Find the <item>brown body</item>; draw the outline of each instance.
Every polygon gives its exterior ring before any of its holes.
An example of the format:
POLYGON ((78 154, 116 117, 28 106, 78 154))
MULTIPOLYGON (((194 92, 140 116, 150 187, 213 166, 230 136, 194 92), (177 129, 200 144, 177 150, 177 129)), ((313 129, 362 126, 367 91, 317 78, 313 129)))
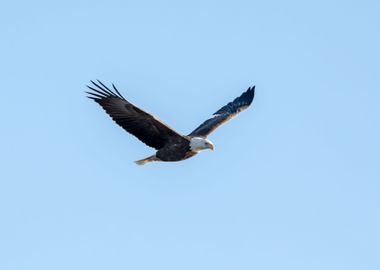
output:
POLYGON ((171 145, 169 145, 161 149, 156 152, 156 157, 160 159, 162 161, 170 161, 168 162, 174 161, 178 161, 187 159, 197 154, 197 152, 193 151, 191 151, 189 144, 190 142, 186 143, 175 143, 171 145))

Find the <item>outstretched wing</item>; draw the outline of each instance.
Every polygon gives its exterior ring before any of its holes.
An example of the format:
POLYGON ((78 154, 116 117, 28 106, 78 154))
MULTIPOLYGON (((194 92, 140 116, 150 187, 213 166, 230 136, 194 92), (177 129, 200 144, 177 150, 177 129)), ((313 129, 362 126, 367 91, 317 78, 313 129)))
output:
POLYGON ((168 143, 176 141, 182 141, 186 139, 171 128, 153 116, 130 103, 121 95, 114 85, 112 85, 114 91, 110 90, 109 88, 99 81, 96 83, 92 81, 93 86, 86 86, 93 91, 87 92, 90 96, 88 98, 92 99, 99 104, 116 123, 128 132, 132 134, 147 145, 158 150, 165 146, 168 143))
POLYGON ((251 87, 239 97, 234 100, 223 107, 216 112, 213 117, 207 120, 192 132, 189 136, 194 137, 206 137, 221 125, 228 121, 250 106, 254 98, 255 86, 251 87))

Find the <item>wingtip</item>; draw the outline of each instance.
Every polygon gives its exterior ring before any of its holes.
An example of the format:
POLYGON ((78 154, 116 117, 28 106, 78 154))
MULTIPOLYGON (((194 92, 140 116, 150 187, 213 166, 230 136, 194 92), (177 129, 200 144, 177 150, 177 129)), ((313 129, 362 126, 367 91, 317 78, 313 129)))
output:
POLYGON ((96 93, 97 96, 98 94, 100 98, 114 97, 118 97, 125 100, 125 98, 118 92, 116 88, 112 83, 114 90, 115 88, 116 93, 111 90, 103 83, 100 80, 96 79, 96 81, 92 80, 89 81, 93 84, 87 85, 85 86, 88 88, 92 91, 94 91, 90 93, 93 95, 96 93))
POLYGON ((255 84, 254 86, 250 86, 247 90, 248 91, 244 92, 240 98, 241 98, 245 99, 248 104, 248 106, 249 104, 250 106, 253 101, 255 94, 255 84))
POLYGON ((248 91, 251 93, 252 93, 252 97, 254 97, 255 91, 255 87, 257 86, 253 85, 255 86, 249 87, 248 91))

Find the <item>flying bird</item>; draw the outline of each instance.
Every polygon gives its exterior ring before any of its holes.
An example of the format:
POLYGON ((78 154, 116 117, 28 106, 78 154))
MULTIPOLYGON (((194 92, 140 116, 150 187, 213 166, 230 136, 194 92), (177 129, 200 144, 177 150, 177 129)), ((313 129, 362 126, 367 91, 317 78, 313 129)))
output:
POLYGON ((182 135, 152 115, 139 108, 128 101, 122 96, 116 87, 112 84, 112 90, 98 80, 97 83, 91 80, 92 86, 87 86, 91 91, 85 93, 89 94, 88 98, 92 99, 101 106, 112 119, 121 127, 147 145, 158 150, 155 154, 144 159, 135 161, 136 164, 143 165, 150 162, 161 161, 168 162, 181 161, 194 156, 203 150, 208 149, 214 150, 214 145, 211 141, 207 139, 208 135, 220 126, 231 119, 250 106, 254 98, 255 86, 251 87, 240 96, 235 99, 215 112, 212 117, 204 122, 188 135, 182 135))

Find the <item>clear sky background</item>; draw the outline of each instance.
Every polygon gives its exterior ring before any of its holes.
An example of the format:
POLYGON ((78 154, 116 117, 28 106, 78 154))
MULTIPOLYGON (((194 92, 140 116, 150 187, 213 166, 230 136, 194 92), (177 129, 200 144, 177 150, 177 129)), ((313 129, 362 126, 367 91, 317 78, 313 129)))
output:
POLYGON ((0 270, 130 269, 137 270, 252 269, 380 270, 380 124, 380 63, 380 1, 374 1, 98 1, 3 1, 0 5, 1 142, 0 201, 0 270), (108 84, 115 83, 130 101, 151 112, 182 133, 187 134, 214 112, 252 85, 256 85, 256 98, 251 108, 215 132, 210 138, 215 143, 216 152, 207 151, 185 162, 153 164, 139 167, 133 161, 151 155, 153 151, 115 125, 97 104, 86 98, 84 92, 90 79, 99 79, 108 84))

